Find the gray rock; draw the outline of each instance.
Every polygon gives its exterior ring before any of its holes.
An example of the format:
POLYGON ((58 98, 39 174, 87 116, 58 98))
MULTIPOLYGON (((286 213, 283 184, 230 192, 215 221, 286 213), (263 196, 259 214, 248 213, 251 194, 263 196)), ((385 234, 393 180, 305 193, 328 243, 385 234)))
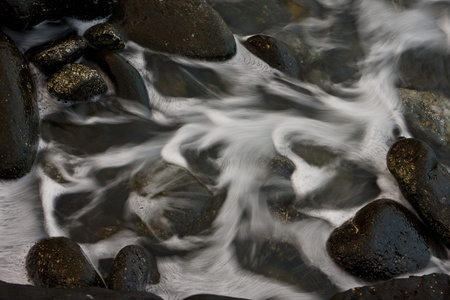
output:
POLYGON ((116 50, 120 50, 124 48, 125 44, 120 34, 116 28, 109 23, 105 22, 106 23, 101 23, 94 26, 88 29, 84 34, 84 36, 92 46, 99 49, 116 50))

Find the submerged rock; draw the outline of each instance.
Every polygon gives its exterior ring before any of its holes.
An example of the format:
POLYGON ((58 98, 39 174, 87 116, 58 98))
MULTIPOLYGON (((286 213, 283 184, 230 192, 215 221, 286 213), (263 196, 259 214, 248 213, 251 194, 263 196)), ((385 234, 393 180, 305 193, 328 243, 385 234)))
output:
POLYGON ((353 275, 368 280, 389 279, 408 272, 413 272, 426 266, 430 258, 430 252, 425 229, 416 216, 400 204, 392 200, 386 199, 379 199, 365 206, 357 212, 355 216, 333 231, 327 242, 327 250, 334 262, 353 275))
POLYGON ((49 78, 47 86, 50 93, 57 98, 65 100, 80 101, 88 100, 94 96, 103 94, 107 92, 107 85, 99 73, 95 70, 80 64, 68 64, 49 78))
POLYGON ((15 179, 23 176, 30 171, 35 159, 37 148, 39 129, 39 115, 37 102, 35 96, 35 90, 30 71, 24 57, 15 44, 7 35, 0 31, 0 179, 15 179))
POLYGON ((157 51, 185 56, 192 58, 210 60, 226 60, 233 56, 237 50, 233 35, 221 17, 204 0, 186 0, 182 1, 174 0, 130 0, 120 2, 114 12, 110 22, 117 27, 124 37, 144 47, 157 51))
POLYGON ((83 35, 93 47, 100 49, 115 50, 120 50, 124 48, 125 44, 120 34, 116 28, 109 23, 105 22, 106 23, 101 23, 94 26, 88 29, 83 35))
POLYGON ((404 196, 411 204, 429 227, 442 238, 447 247, 450 247, 450 174, 446 168, 439 163, 433 150, 424 142, 418 139, 412 138, 398 140, 390 149, 387 155, 387 166, 397 181, 400 188, 404 196))
POLYGON ((40 240, 30 250, 26 259, 26 267, 30 280, 37 286, 53 288, 70 288, 94 286, 101 287, 105 287, 104 283, 99 275, 91 264, 78 244, 65 237, 53 237, 40 240))
POLYGON ((422 276, 411 276, 407 278, 392 279, 388 281, 376 285, 353 288, 347 291, 337 294, 330 299, 333 300, 367 300, 390 299, 418 300, 429 299, 442 299, 442 300, 450 298, 450 292, 449 288, 450 282, 450 276, 446 274, 436 273, 422 276))
POLYGON ((26 53, 28 60, 33 63, 45 74, 49 76, 57 71, 67 64, 75 61, 83 55, 88 45, 86 39, 80 36, 76 36, 72 35, 58 40, 49 42, 29 49, 26 53))
POLYGON ((186 298, 183 300, 247 300, 243 298, 237 298, 225 296, 216 295, 208 294, 199 294, 197 295, 193 295, 186 298))

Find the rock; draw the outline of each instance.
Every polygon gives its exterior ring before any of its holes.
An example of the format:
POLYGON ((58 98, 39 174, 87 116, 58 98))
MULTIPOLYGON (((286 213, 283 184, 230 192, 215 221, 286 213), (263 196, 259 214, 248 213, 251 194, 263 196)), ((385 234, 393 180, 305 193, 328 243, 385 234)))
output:
POLYGON ((120 34, 116 28, 109 23, 105 22, 106 23, 101 23, 94 26, 88 29, 83 35, 90 44, 94 47, 99 49, 116 50, 120 50, 124 48, 125 44, 120 34))
POLYGON ((48 81, 47 87, 50 93, 57 98, 65 100, 80 101, 88 100, 94 96, 106 93, 107 89, 106 83, 97 71, 81 64, 67 64, 60 70, 51 76, 48 81))
POLYGON ((183 300, 246 300, 243 298, 236 298, 232 297, 215 295, 209 294, 199 294, 197 295, 193 295, 186 298, 183 300))
POLYGON ((335 294, 337 290, 325 274, 306 260, 301 250, 295 246, 295 242, 286 237, 278 239, 268 236, 254 238, 244 238, 238 237, 233 242, 235 249, 237 259, 241 267, 250 271, 287 283, 297 286, 303 291, 308 292, 312 292, 323 297, 329 297, 335 294))
POLYGON ((404 196, 410 203, 429 227, 442 238, 447 247, 450 247, 450 175, 447 169, 439 163, 433 150, 424 142, 418 139, 412 138, 408 139, 401 139, 392 145, 387 155, 387 166, 395 178, 404 196))
POLYGON ((138 71, 124 58, 120 55, 114 52, 106 50, 100 51, 89 51, 86 56, 89 60, 88 64, 93 64, 93 68, 97 67, 106 74, 113 84, 115 94, 117 97, 139 103, 150 109, 150 100, 145 83, 138 71))
POLYGON ((158 283, 160 275, 157 268, 156 259, 148 251, 141 247, 136 245, 130 245, 121 249, 114 259, 106 282, 108 287, 113 290, 120 291, 145 291, 146 285, 151 283, 154 284, 158 283))
POLYGON ((301 73, 300 68, 294 55, 284 43, 280 41, 273 37, 264 35, 255 35, 250 37, 243 43, 246 48, 255 55, 264 61, 270 66, 285 73, 290 76, 295 77, 299 77, 301 73))
POLYGON ((37 150, 39 127, 39 115, 34 86, 29 68, 22 54, 18 49, 13 41, 6 35, 0 31, 0 179, 14 179, 22 177, 30 171, 34 162, 37 150))
POLYGON ((436 300, 441 299, 450 299, 450 292, 448 288, 450 281, 450 276, 446 274, 436 273, 420 276, 411 276, 408 278, 393 279, 376 285, 353 288, 347 291, 337 294, 330 299, 333 300, 365 300, 388 299, 421 300, 424 299, 432 299, 436 300))
POLYGON ((28 285, 13 284, 0 281, 0 292, 2 300, 30 299, 37 300, 47 300, 51 299, 66 300, 137 300, 135 299, 144 300, 163 300, 158 296, 148 292, 128 291, 121 292, 113 291, 104 288, 94 287, 72 288, 68 291, 67 289, 49 288, 40 287, 28 285))
POLYGON ((105 287, 104 283, 87 258, 79 245, 67 238, 63 237, 44 238, 36 243, 30 250, 26 259, 26 267, 30 280, 37 286, 53 288, 70 288, 94 286, 101 287, 105 287))
POLYGON ((399 89, 399 95, 403 105, 405 120, 408 127, 413 136, 424 141, 431 146, 438 156, 444 162, 450 163, 450 99, 443 94, 438 92, 424 92, 407 89, 399 89))
POLYGON ((424 227, 413 213, 397 202, 387 199, 379 199, 365 206, 357 212, 355 216, 333 231, 327 242, 327 250, 334 262, 354 276, 369 280, 389 279, 408 272, 413 272, 426 266, 430 258, 429 245, 426 232, 424 227))
POLYGON ((233 56, 237 50, 233 35, 221 17, 203 0, 186 0, 182 1, 174 0, 130 0, 120 2, 109 22, 117 27, 124 37, 146 48, 157 51, 185 56, 191 58, 210 60, 226 60, 233 56))
POLYGON ((58 40, 49 42, 32 48, 26 52, 26 56, 30 62, 34 63, 42 72, 48 76, 51 75, 60 69, 66 64, 74 62, 82 56, 87 48, 88 45, 86 39, 80 36, 72 35, 58 40))

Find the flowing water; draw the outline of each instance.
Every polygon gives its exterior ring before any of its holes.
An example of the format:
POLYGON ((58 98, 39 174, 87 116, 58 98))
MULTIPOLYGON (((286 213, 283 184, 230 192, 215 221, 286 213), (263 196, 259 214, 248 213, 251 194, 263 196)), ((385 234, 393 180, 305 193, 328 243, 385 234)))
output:
MULTIPOLYGON (((335 265, 326 253, 325 244, 330 233, 363 206, 378 198, 392 198, 408 206, 386 166, 386 152, 398 136, 411 136, 404 123, 401 104, 395 87, 398 56, 403 50, 423 45, 430 49, 450 49, 450 10, 436 9, 435 1, 423 1, 417 9, 397 10, 383 1, 364 0, 353 4, 357 31, 365 56, 359 63, 360 77, 350 84, 331 84, 326 88, 291 78, 273 69, 245 49, 238 41, 243 36, 237 36, 237 55, 225 63, 206 62, 173 57, 174 61, 185 68, 206 70, 206 82, 188 74, 190 87, 200 95, 192 97, 165 96, 154 86, 160 78, 148 59, 153 53, 130 42, 123 55, 138 69, 146 83, 151 110, 140 104, 113 96, 103 97, 91 105, 71 107, 71 103, 55 102, 44 89, 42 74, 34 70, 38 83, 40 113, 43 121, 39 156, 31 173, 20 180, 0 183, 0 280, 27 284, 24 260, 28 250, 34 242, 46 236, 72 236, 75 240, 99 224, 114 224, 114 216, 122 220, 133 214, 148 221, 171 204, 151 201, 129 188, 129 182, 141 171, 160 160, 188 169, 212 191, 226 191, 225 200, 207 234, 170 238, 162 242, 163 247, 186 254, 161 256, 157 260, 161 277, 160 284, 148 285, 148 290, 166 299, 182 299, 192 294, 207 293, 254 299, 322 299, 323 294, 262 276, 239 267, 234 245, 235 237, 289 236, 300 249, 304 260, 327 275, 339 291, 368 283, 347 274, 335 265), (303 216, 294 222, 282 222, 271 214, 265 188, 269 184, 274 191, 295 193, 292 207, 303 216), (275 157, 288 158, 296 167, 286 176, 271 177, 271 163, 275 157), (82 202, 75 212, 62 202, 70 200, 70 194, 82 202)), ((334 14, 321 19, 311 18, 286 25, 285 30, 300 30, 309 43, 319 48, 332 49, 340 40, 318 34, 319 28, 327 28, 339 11, 349 8, 347 1, 321 1, 334 14)), ((80 244, 96 266, 103 258, 111 258, 125 245, 144 242, 146 238, 132 230, 124 229, 92 242, 86 241, 80 244)), ((81 34, 90 24, 69 20, 65 24, 45 23, 21 34, 10 32, 23 50, 72 28, 77 28, 81 34)), ((450 272, 449 262, 433 257, 427 268, 416 273, 450 272)), ((160 182, 153 182, 149 190, 150 198, 177 179, 160 176, 160 182)), ((196 196, 185 191, 180 198, 196 196)))

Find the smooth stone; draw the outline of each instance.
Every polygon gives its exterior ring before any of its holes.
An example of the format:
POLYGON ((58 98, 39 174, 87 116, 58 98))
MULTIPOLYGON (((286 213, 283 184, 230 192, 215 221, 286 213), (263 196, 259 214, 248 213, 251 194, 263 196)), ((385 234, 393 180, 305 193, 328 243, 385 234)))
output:
POLYGON ((327 242, 327 251, 335 263, 354 276, 368 280, 383 280, 392 278, 408 272, 413 272, 425 267, 430 259, 430 248, 425 228, 414 214, 397 202, 387 199, 380 199, 372 202, 358 211, 355 216, 333 231, 327 242))
POLYGON ((97 287, 92 287, 72 288, 69 290, 65 289, 38 287, 36 286, 8 283, 0 281, 0 292, 2 300, 12 300, 23 299, 44 300, 54 299, 63 300, 137 300, 135 299, 144 300, 162 300, 162 298, 152 293, 135 291, 129 291, 119 292, 97 287))
POLYGON ((130 245, 121 249, 115 258, 110 269, 108 277, 106 281, 108 288, 117 291, 145 291, 147 284, 155 284, 159 282, 160 275, 157 266, 156 261, 152 254, 143 248, 137 245, 130 245))
POLYGON ((101 287, 105 287, 105 284, 88 259, 79 245, 68 238, 62 237, 52 237, 43 239, 39 241, 30 249, 26 259, 26 268, 30 279, 36 286, 52 288, 72 288, 94 286, 101 287))
POLYGON ((387 164, 388 168, 395 178, 403 195, 414 208, 430 229, 440 236, 447 247, 450 247, 450 174, 446 168, 438 162, 436 155, 429 145, 418 139, 411 138, 407 139, 402 139, 393 144, 389 150, 387 156, 387 164))
POLYGON ((0 179, 16 179, 21 177, 30 172, 36 156, 38 143, 39 127, 39 114, 34 85, 28 65, 24 57, 15 44, 7 35, 0 31, 0 179))
POLYGON ((48 76, 51 75, 60 69, 66 64, 74 62, 84 54, 88 46, 86 39, 80 36, 72 35, 58 40, 49 42, 29 49, 26 53, 28 60, 37 66, 42 72, 48 76))
POLYGON ((209 294, 196 294, 198 295, 193 295, 186 298, 183 300, 247 300, 243 298, 238 298, 225 296, 209 294))
POLYGON ((191 58, 209 60, 226 60, 232 57, 236 52, 236 47, 234 36, 218 13, 205 2, 201 0, 166 0, 162 1, 156 0, 129 0, 127 1, 120 1, 109 22, 118 28, 124 37, 146 48, 156 51, 184 56, 191 58))
POLYGON ((369 286, 359 287, 353 288, 333 296, 330 300, 354 300, 358 299, 365 300, 392 299, 415 300, 431 299, 436 300, 450 299, 450 292, 449 288, 450 282, 450 275, 439 273, 434 273, 422 276, 409 276, 409 278, 404 278, 392 279, 382 283, 369 286))
POLYGON ((87 29, 83 36, 85 37, 89 44, 98 49, 117 50, 122 50, 125 46, 123 39, 118 31, 114 26, 109 23, 105 22, 106 23, 101 23, 87 29))
POLYGON ((77 101, 85 101, 90 99, 95 96, 103 94, 107 92, 107 86, 104 80, 96 70, 80 64, 68 64, 50 77, 47 84, 47 88, 51 94, 59 99, 77 101))

